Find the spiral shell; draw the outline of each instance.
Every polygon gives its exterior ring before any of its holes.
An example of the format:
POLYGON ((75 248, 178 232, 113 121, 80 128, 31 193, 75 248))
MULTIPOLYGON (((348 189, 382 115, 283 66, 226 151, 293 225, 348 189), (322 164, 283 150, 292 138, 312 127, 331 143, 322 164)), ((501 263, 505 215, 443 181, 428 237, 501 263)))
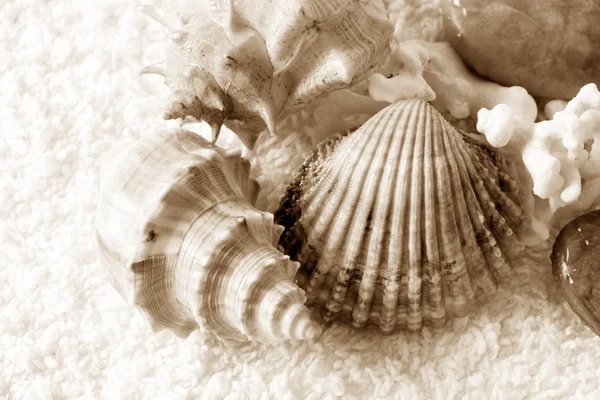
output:
POLYGON ((247 176, 251 165, 236 151, 226 151, 213 145, 194 133, 182 129, 141 139, 114 162, 101 187, 96 217, 96 234, 101 262, 112 284, 124 298, 142 312, 155 330, 166 328, 184 338, 197 328, 212 332, 222 339, 271 341, 312 338, 319 333, 319 328, 304 305, 305 295, 293 281, 298 266, 276 248, 283 227, 273 224, 273 214, 258 211, 253 205, 259 190, 258 184, 247 176))
POLYGON ((452 127, 428 102, 409 100, 395 103, 382 110, 355 132, 328 139, 308 158, 290 184, 275 216, 277 223, 285 227, 280 243, 291 258, 300 262, 299 285, 305 289, 309 307, 320 309, 326 320, 339 317, 359 326, 374 324, 384 332, 400 329, 416 330, 424 326, 440 327, 453 317, 464 316, 496 290, 498 282, 511 272, 510 262, 524 248, 518 234, 529 222, 520 205, 521 195, 513 164, 502 156, 452 127))
MULTIPOLYGON (((216 137, 223 123, 234 131, 250 149, 259 134, 266 129, 275 134, 277 123, 284 111, 309 102, 322 94, 354 84, 364 79, 387 55, 393 29, 381 1, 349 0, 201 0, 194 1, 180 21, 170 23, 174 30, 167 51, 165 70, 166 82, 176 98, 165 114, 167 119, 193 117, 211 124, 216 137)), ((150 72, 158 71, 157 67, 151 67, 150 72)))

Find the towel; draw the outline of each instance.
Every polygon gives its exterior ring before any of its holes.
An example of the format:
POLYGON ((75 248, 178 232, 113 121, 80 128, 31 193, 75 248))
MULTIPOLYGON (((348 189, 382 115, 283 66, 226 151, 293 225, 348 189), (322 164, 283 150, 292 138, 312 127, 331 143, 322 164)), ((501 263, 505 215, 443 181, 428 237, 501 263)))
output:
MULTIPOLYGON (((139 12, 140 2, 109 0, 4 0, 0 9, 0 398, 11 399, 431 399, 600 398, 600 341, 567 307, 553 279, 549 259, 550 245, 528 252, 495 296, 470 316, 451 321, 445 328, 414 333, 399 332, 385 336, 371 330, 357 330, 340 323, 326 324, 322 335, 314 340, 268 345, 257 343, 222 343, 210 333, 194 332, 184 340, 166 331, 153 333, 144 318, 124 300, 110 284, 98 262, 94 237, 94 220, 101 164, 115 151, 138 139, 173 126, 161 118, 170 95, 160 76, 137 75, 144 66, 161 61, 169 30, 139 12)), ((268 174, 275 168, 284 177, 289 176, 310 150, 310 144, 300 134, 277 138, 263 138, 254 153, 247 153, 253 164, 253 174, 264 188, 258 206, 274 208, 285 187, 268 174)), ((227 133, 220 140, 223 147, 241 145, 227 133)))

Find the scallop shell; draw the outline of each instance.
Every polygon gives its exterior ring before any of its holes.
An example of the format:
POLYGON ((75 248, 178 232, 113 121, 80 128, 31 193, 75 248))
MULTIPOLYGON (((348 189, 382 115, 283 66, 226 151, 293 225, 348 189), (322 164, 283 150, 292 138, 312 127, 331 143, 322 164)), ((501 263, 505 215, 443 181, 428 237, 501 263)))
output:
POLYGON ((305 162, 290 184, 275 216, 276 222, 286 227, 279 243, 291 258, 302 263, 297 277, 308 298, 307 305, 320 310, 325 319, 339 318, 349 320, 356 326, 374 324, 384 332, 400 329, 416 330, 424 326, 440 327, 453 317, 464 316, 496 290, 498 282, 511 272, 510 262, 524 247, 517 234, 529 223, 520 206, 520 192, 513 164, 499 154, 457 130, 426 102, 417 99, 395 103, 382 110, 353 133, 337 136, 324 141, 305 162))
MULTIPOLYGON (((165 68, 166 82, 176 97, 165 115, 166 119, 193 117, 211 124, 216 138, 222 124, 230 127, 250 149, 259 134, 266 129, 275 134, 277 122, 285 110, 304 104, 327 92, 349 86, 362 80, 386 57, 393 29, 381 1, 347 0, 203 0, 191 2, 186 18, 175 24, 172 20, 169 25, 175 29, 168 47, 165 68)), ((155 67, 150 67, 149 72, 160 71, 155 67)))
POLYGON ((320 329, 304 305, 305 295, 293 281, 298 266, 276 248, 283 227, 273 224, 273 214, 258 211, 253 205, 259 190, 258 184, 247 176, 251 165, 236 151, 226 151, 213 145, 194 133, 183 130, 179 130, 140 140, 118 158, 105 178, 100 191, 96 219, 96 234, 101 262, 111 282, 121 295, 146 316, 154 330, 167 329, 184 338, 197 328, 212 332, 222 339, 271 341, 313 338, 320 329))

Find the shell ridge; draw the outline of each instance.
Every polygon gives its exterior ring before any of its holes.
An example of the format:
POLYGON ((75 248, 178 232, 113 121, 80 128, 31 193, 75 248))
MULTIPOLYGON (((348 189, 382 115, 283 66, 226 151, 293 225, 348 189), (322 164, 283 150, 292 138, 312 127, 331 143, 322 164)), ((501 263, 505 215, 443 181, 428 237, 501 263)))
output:
POLYGON ((433 326, 441 326, 446 320, 446 310, 444 306, 442 273, 441 268, 438 226, 440 222, 437 216, 440 209, 440 200, 438 194, 438 186, 434 183, 439 182, 443 179, 439 169, 446 169, 440 164, 434 161, 443 155, 442 140, 443 131, 438 120, 434 119, 431 123, 429 135, 430 157, 428 157, 430 167, 426 169, 425 182, 429 186, 428 195, 425 196, 425 208, 429 217, 425 226, 427 247, 425 253, 425 264, 428 272, 426 281, 427 287, 427 298, 424 302, 424 322, 433 326))
MULTIPOLYGON (((333 192, 328 198, 328 205, 335 215, 326 234, 323 238, 325 242, 325 250, 318 262, 311 277, 311 284, 307 289, 307 297, 311 298, 315 290, 322 286, 323 281, 327 276, 332 268, 339 270, 339 263, 332 264, 337 257, 341 242, 348 237, 356 208, 362 192, 361 188, 364 180, 369 178, 366 173, 371 161, 375 156, 380 141, 383 135, 378 135, 376 140, 367 140, 367 135, 358 130, 355 137, 357 142, 351 157, 343 159, 333 158, 329 161, 340 170, 338 182, 348 182, 348 185, 337 185, 341 190, 333 192), (349 169, 349 164, 355 167, 349 169), (337 194, 339 201, 335 198, 337 194), (335 203, 331 203, 336 199, 335 203)), ((376 127, 386 124, 381 120, 377 120, 376 127)), ((380 117, 389 119, 389 113, 383 113, 380 117)))
POLYGON ((485 179, 484 183, 490 195, 491 199, 501 207, 507 223, 512 230, 516 231, 522 223, 524 219, 522 211, 511 196, 509 190, 505 191, 500 187, 500 179, 511 179, 507 175, 502 173, 499 166, 489 160, 485 153, 481 150, 477 144, 473 144, 474 148, 472 152, 476 154, 482 165, 472 163, 479 176, 489 176, 489 179, 485 179))
MULTIPOLYGON (((380 259, 385 259, 384 254, 388 252, 387 243, 384 236, 385 232, 380 232, 378 221, 383 220, 382 228, 389 217, 389 210, 391 203, 384 204, 383 196, 377 196, 370 217, 366 219, 368 228, 362 243, 367 246, 367 251, 359 253, 358 260, 348 283, 347 293, 350 293, 350 298, 354 303, 345 305, 346 310, 353 315, 357 315, 371 305, 359 300, 367 298, 371 302, 378 281, 374 279, 371 266, 379 266, 378 275, 385 270, 385 262, 380 263, 380 259), (383 253, 379 259, 373 260, 368 257, 373 247, 381 246, 383 253), (361 286, 363 280, 370 280, 371 284, 361 286)), ((403 143, 405 137, 394 127, 403 116, 402 110, 394 107, 392 116, 387 122, 385 128, 391 143, 383 163, 384 169, 381 175, 382 182, 388 182, 388 185, 383 185, 383 191, 391 190, 395 181, 397 169, 395 165, 395 159, 399 156, 401 145, 398 143, 403 143)))
POLYGON ((423 225, 424 188, 423 173, 425 160, 424 159, 426 137, 429 133, 430 126, 428 122, 431 117, 429 109, 424 107, 423 103, 412 103, 419 106, 417 111, 413 111, 415 115, 425 114, 425 118, 415 118, 415 150, 411 172, 411 179, 413 183, 410 193, 410 202, 411 206, 409 214, 409 257, 407 267, 405 271, 407 308, 407 328, 412 331, 422 327, 422 320, 423 282, 422 278, 423 274, 422 256, 425 250, 422 245, 423 225))
MULTIPOLYGON (((420 113, 424 104, 414 101, 408 101, 406 106, 409 119, 409 123, 404 129, 410 132, 410 151, 407 155, 406 163, 403 170, 403 190, 397 194, 401 199, 400 204, 402 217, 396 226, 403 230, 402 241, 402 252, 399 256, 397 267, 393 275, 399 283, 394 317, 397 324, 407 329, 412 329, 411 316, 411 309, 415 304, 411 297, 413 290, 409 285, 414 282, 409 275, 410 269, 414 267, 418 257, 415 251, 415 230, 420 229, 420 221, 417 226, 413 218, 416 218, 413 199, 421 185, 415 186, 412 179, 418 176, 419 163, 414 162, 418 155, 417 145, 421 139, 418 130, 420 123, 420 113)), ((421 207, 419 202, 416 207, 421 207)), ((430 111, 425 108, 425 112, 430 111)))
MULTIPOLYGON (((251 239, 248 233, 238 224, 236 215, 228 215, 228 217, 220 220, 207 236, 203 237, 207 225, 204 221, 198 220, 190 234, 186 236, 186 240, 189 244, 186 249, 190 249, 189 254, 183 254, 179 261, 183 266, 187 265, 190 269, 195 265, 199 265, 198 273, 200 285, 192 291, 197 297, 196 309, 193 313, 195 317, 204 315, 203 323, 212 328, 217 336, 227 339, 243 339, 245 332, 232 314, 237 310, 226 307, 227 303, 222 302, 227 299, 223 292, 233 293, 236 297, 241 294, 239 288, 231 289, 227 284, 233 281, 232 272, 227 273, 228 265, 238 265, 236 274, 241 274, 240 269, 247 271, 247 265, 258 258, 257 252, 243 253, 242 249, 249 248, 248 243, 251 239), (195 250, 201 246, 210 250, 199 255, 201 262, 192 262, 198 258, 195 250), (240 333, 235 332, 232 328, 238 328, 240 333), (229 243, 231 247, 224 245, 229 243)), ((240 304, 234 299, 230 299, 229 304, 240 304)))
POLYGON ((341 6, 332 12, 339 12, 340 19, 334 19, 314 28, 319 30, 319 41, 314 42, 312 48, 315 54, 326 54, 326 50, 342 49, 343 53, 338 55, 341 62, 334 65, 322 57, 305 57, 293 68, 288 69, 291 75, 302 77, 302 80, 295 78, 295 82, 300 82, 291 93, 286 105, 291 106, 307 103, 307 100, 319 97, 325 93, 318 83, 320 76, 327 74, 334 77, 328 89, 333 90, 342 88, 358 81, 364 80, 368 73, 372 69, 382 61, 377 55, 385 54, 388 50, 388 45, 386 41, 381 41, 381 35, 391 34, 393 30, 391 24, 387 18, 377 18, 365 11, 365 7, 358 7, 358 4, 353 4, 355 12, 347 14, 341 6), (304 71, 318 71, 322 69, 326 69, 318 75, 311 74, 306 76, 304 71), (355 47, 348 47, 349 37, 354 37, 355 47), (356 30, 357 25, 364 29, 356 30), (353 57, 345 57, 352 53, 353 57))
POLYGON ((437 125, 441 130, 433 137, 439 153, 440 162, 435 162, 436 192, 435 190, 438 220, 436 226, 441 278, 441 295, 444 305, 438 317, 440 321, 445 321, 449 318, 454 316, 456 307, 454 301, 465 301, 458 296, 462 296, 460 288, 460 282, 455 282, 457 264, 455 256, 462 258, 462 251, 460 243, 456 243, 459 235, 454 208, 451 172, 457 167, 450 164, 447 145, 449 139, 443 121, 438 121, 442 123, 437 125))
MULTIPOLYGON (((227 229, 227 220, 221 218, 212 207, 201 215, 192 224, 188 233, 184 238, 178 262, 180 271, 188 270, 187 276, 194 279, 183 280, 186 290, 187 299, 191 309, 191 314, 201 328, 205 331, 210 331, 215 325, 213 318, 209 317, 210 306, 212 298, 216 297, 215 291, 205 290, 209 285, 212 270, 218 268, 219 252, 219 242, 218 233, 227 229), (211 225, 211 231, 197 228, 211 225), (199 252, 202 248, 207 249, 203 252, 199 252)), ((217 287, 216 283, 213 287, 217 287)))
POLYGON ((391 198, 386 209, 386 220, 391 227, 387 240, 383 239, 383 248, 387 250, 382 256, 383 262, 381 273, 374 289, 379 288, 382 293, 381 297, 374 306, 380 308, 378 321, 381 331, 390 332, 396 326, 398 305, 398 296, 402 282, 401 270, 403 261, 400 254, 404 253, 406 235, 404 235, 402 229, 398 229, 406 215, 406 201, 409 190, 406 177, 411 173, 412 164, 408 164, 409 160, 414 154, 414 146, 416 138, 413 129, 407 128, 417 126, 419 113, 412 113, 415 103, 399 103, 396 107, 401 113, 395 125, 397 153, 396 160, 392 159, 392 165, 394 165, 390 187, 390 194, 391 198), (394 213, 395 205, 399 205, 394 213), (407 174, 401 174, 408 170, 407 174))
POLYGON ((241 332, 250 338, 256 338, 261 336, 264 331, 261 327, 257 319, 258 298, 258 294, 262 288, 260 280, 261 275, 268 267, 270 260, 269 254, 265 254, 263 258, 259 258, 258 254, 251 259, 247 258, 240 260, 240 264, 251 265, 256 265, 258 259, 264 260, 260 265, 263 269, 252 269, 248 268, 248 273, 242 275, 242 280, 237 288, 233 288, 233 291, 239 299, 237 303, 241 305, 239 309, 233 311, 229 317, 233 320, 239 319, 241 332))
MULTIPOLYGON (((488 179, 484 180, 484 185, 490 199, 495 203, 495 207, 502 216, 503 222, 504 222, 503 227, 505 227, 507 231, 517 232, 524 219, 524 215, 522 214, 521 210, 506 193, 502 192, 497 186, 488 179)), ((481 175, 484 172, 480 172, 481 175)))
MULTIPOLYGON (((265 240, 259 240, 247 229, 247 224, 241 215, 245 207, 240 203, 235 203, 229 210, 228 218, 224 225, 213 234, 212 244, 206 242, 204 247, 214 248, 212 257, 204 262, 204 267, 199 271, 201 286, 194 291, 198 294, 198 299, 196 315, 209 315, 204 320, 204 325, 210 326, 219 337, 233 339, 244 338, 232 329, 232 326, 249 338, 261 341, 283 339, 283 327, 273 325, 273 316, 257 311, 264 300, 260 296, 271 284, 275 285, 287 280, 291 286, 294 268, 278 268, 276 264, 283 266, 291 261, 279 253, 265 240), (237 265, 232 276, 222 273, 223 268, 233 264, 237 265), (234 297, 225 304, 219 303, 226 293, 234 293, 234 297), (261 320, 268 317, 270 323, 261 325, 261 320), (233 308, 226 304, 238 304, 233 308), (270 331, 274 327, 278 331, 270 331), (208 290, 209 286, 216 289, 208 290), (228 282, 229 286, 222 284, 228 282), (230 247, 223 244, 229 243, 230 247), (224 311, 217 312, 220 308, 224 311)), ((220 203, 221 211, 214 209, 215 214, 223 215, 227 213, 226 203, 220 203)), ((191 243, 200 243, 203 239, 195 235, 187 235, 191 243)), ((292 303, 294 298, 301 305, 305 300, 301 295, 285 300, 292 303)), ((181 261, 189 265, 195 264, 182 256, 181 261)), ((203 222, 198 224, 199 231, 209 224, 203 222)), ((267 230, 262 231, 267 234, 267 230)))
POLYGON ((433 184, 435 180, 434 161, 434 132, 439 132, 442 134, 437 120, 431 118, 431 113, 428 112, 425 141, 424 146, 423 186, 423 218, 421 218, 421 230, 424 234, 421 239, 423 242, 421 256, 421 261, 423 274, 422 283, 422 306, 421 324, 429 322, 432 322, 431 314, 435 314, 435 307, 440 305, 439 297, 435 298, 440 292, 436 285, 440 280, 436 273, 437 255, 439 250, 437 244, 437 236, 435 222, 435 188, 433 184))
POLYGON ((468 171, 465 166, 457 156, 456 146, 452 144, 456 138, 456 130, 447 124, 443 124, 445 134, 443 140, 448 167, 450 180, 453 184, 449 188, 447 201, 450 201, 454 216, 455 236, 453 236, 452 253, 457 256, 450 259, 455 263, 447 269, 448 279, 451 283, 449 288, 452 302, 451 306, 452 316, 461 316, 470 311, 471 305, 476 297, 475 275, 488 273, 485 267, 486 259, 474 260, 475 255, 470 252, 475 249, 474 244, 475 238, 468 213, 467 205, 465 201, 463 186, 468 186, 468 182, 463 183, 460 177, 468 171))
POLYGON ((267 244, 274 247, 276 246, 283 231, 283 227, 275 223, 273 214, 266 212, 258 212, 252 215, 244 217, 244 222, 247 224, 248 230, 251 235, 257 243, 263 244, 267 244))
POLYGON ((183 305, 179 302, 173 288, 171 279, 160 279, 172 276, 172 272, 177 260, 176 256, 170 255, 168 256, 154 256, 131 264, 130 268, 135 274, 136 278, 133 282, 134 286, 134 297, 133 302, 143 314, 155 332, 169 327, 179 336, 186 337, 198 326, 193 318, 189 318, 183 305))
MULTIPOLYGON (((335 158, 330 158, 325 162, 331 166, 331 171, 328 175, 329 179, 315 183, 310 190, 318 191, 316 200, 305 206, 305 211, 299 220, 301 227, 310 227, 310 234, 305 242, 305 246, 299 251, 297 259, 304 266, 303 270, 311 277, 317 266, 315 263, 314 265, 309 261, 314 259, 316 255, 314 251, 325 239, 334 225, 336 220, 339 216, 337 210, 340 204, 344 199, 344 194, 349 186, 342 183, 348 181, 347 176, 352 172, 348 165, 353 165, 357 162, 354 158, 346 159, 339 157, 335 158), (320 214, 316 213, 319 210, 325 210, 320 214)), ((353 152, 362 153, 366 145, 367 141, 361 140, 352 147, 353 152)), ((307 296, 311 301, 314 297, 312 291, 307 288, 307 296)), ((348 139, 339 142, 341 147, 348 143, 348 139)))
MULTIPOLYGON (((335 142, 336 147, 334 151, 325 159, 317 177, 311 182, 311 186, 302 200, 308 206, 310 210, 317 208, 322 207, 323 201, 329 197, 318 190, 325 182, 329 182, 328 190, 335 186, 335 180, 341 174, 348 170, 351 163, 356 162, 343 154, 354 154, 365 148, 366 144, 366 140, 359 140, 361 135, 352 135, 343 136, 340 140, 335 142), (344 168, 339 166, 344 164, 344 168)), ((374 123, 371 120, 368 125, 364 124, 364 129, 368 129, 374 123)))
POLYGON ((489 188, 490 184, 488 182, 484 183, 487 190, 488 197, 491 201, 493 205, 491 218, 496 232, 495 236, 501 247, 504 252, 511 257, 513 257, 524 249, 524 245, 518 237, 517 232, 522 229, 524 218, 523 214, 517 214, 513 213, 514 209, 509 198, 501 192, 498 192, 493 189, 489 188))
MULTIPOLYGON (((484 181, 479 175, 474 172, 471 175, 471 185, 480 189, 475 191, 480 208, 486 217, 484 222, 490 232, 489 241, 494 250, 490 253, 490 257, 495 256, 502 259, 507 257, 512 258, 512 253, 520 251, 523 246, 516 237, 511 229, 504 226, 504 219, 498 210, 494 202, 486 189, 484 181), (507 233, 512 240, 508 241, 504 240, 507 233)), ((510 273, 510 267, 507 261, 496 263, 492 264, 499 266, 493 270, 501 277, 506 276, 510 273)))
POLYGON ((472 170, 461 156, 460 150, 453 150, 461 148, 453 144, 460 139, 461 133, 445 123, 447 153, 451 171, 451 180, 456 183, 452 187, 454 210, 459 236, 462 256, 461 263, 464 259, 464 266, 461 267, 458 278, 462 284, 462 301, 456 310, 459 316, 469 311, 474 300, 483 293, 496 291, 496 282, 488 269, 487 262, 476 239, 475 228, 471 219, 472 211, 477 207, 477 203, 468 204, 467 200, 471 185, 468 172, 472 170))
POLYGON ((504 253, 498 254, 494 254, 498 246, 493 233, 493 228, 486 223, 484 216, 486 212, 482 208, 478 197, 473 188, 473 177, 469 176, 467 171, 467 175, 462 177, 465 189, 463 195, 468 205, 468 210, 469 218, 474 237, 474 244, 467 247, 467 252, 472 255, 476 255, 479 259, 483 258, 485 262, 476 264, 477 266, 481 265, 485 265, 490 274, 486 274, 486 278, 472 270, 473 277, 480 277, 485 278, 478 282, 479 288, 485 293, 493 293, 497 288, 497 280, 503 275, 498 272, 509 268, 504 253), (484 281, 487 280, 487 285, 484 281))
POLYGON ((357 2, 346 0, 335 0, 327 2, 323 1, 314 0, 310 2, 309 11, 310 19, 315 21, 321 26, 326 25, 329 20, 333 21, 332 25, 346 18, 354 13, 358 7, 357 2))
MULTIPOLYGON (((275 68, 274 66, 274 78, 275 84, 279 83, 279 80, 287 78, 286 74, 294 65, 296 61, 298 61, 305 51, 308 48, 315 42, 318 37, 317 30, 309 30, 308 35, 302 36, 301 40, 296 44, 291 56, 279 67, 275 68)), ((295 87, 289 89, 291 93, 295 87)), ((288 99, 286 102, 290 100, 288 99)))
POLYGON ((283 329, 285 326, 280 322, 287 320, 288 323, 293 322, 298 323, 297 317, 298 318, 302 317, 302 312, 291 316, 292 321, 289 321, 290 317, 285 314, 291 311, 293 313, 300 310, 293 310, 298 303, 303 303, 305 299, 303 291, 290 281, 281 281, 276 286, 276 290, 272 290, 264 299, 265 303, 271 305, 270 309, 272 309, 271 318, 268 320, 269 324, 269 331, 283 338, 284 333, 283 329))
MULTIPOLYGON (((320 143, 314 153, 307 158, 296 174, 292 177, 292 182, 286 190, 286 193, 282 199, 278 210, 275 214, 275 222, 282 225, 285 229, 280 238, 279 243, 294 260, 299 260, 300 251, 308 241, 300 218, 305 214, 302 210, 301 205, 301 201, 304 195, 311 190, 313 177, 321 170, 319 160, 326 160, 337 145, 346 139, 348 135, 336 135, 320 143)), ((304 287, 303 282, 304 278, 311 273, 311 267, 306 265, 298 272, 299 286, 304 287)))
MULTIPOLYGON (((373 155, 373 159, 382 159, 381 165, 373 165, 371 160, 360 160, 358 164, 364 164, 364 188, 356 201, 349 231, 350 238, 341 249, 343 253, 342 262, 336 277, 336 283, 332 286, 331 296, 326 307, 330 312, 338 312, 341 308, 341 304, 345 297, 359 260, 361 246, 352 246, 349 242, 359 243, 367 243, 372 228, 368 228, 373 215, 377 197, 375 193, 380 184, 387 169, 386 161, 389 156, 392 140, 396 137, 394 126, 389 122, 397 119, 400 110, 392 108, 392 112, 385 114, 372 129, 376 131, 379 127, 380 133, 373 155)), ((345 211, 350 213, 350 209, 345 211)))
MULTIPOLYGON (((510 271, 510 267, 503 252, 499 249, 498 244, 495 238, 494 227, 490 225, 484 216, 490 214, 490 202, 486 201, 483 193, 484 189, 475 190, 478 186, 483 184, 478 176, 474 171, 472 167, 472 163, 467 151, 465 150, 462 155, 465 164, 469 166, 468 171, 468 176, 465 180, 465 190, 464 195, 471 200, 471 207, 468 208, 472 225, 478 245, 481 249, 494 279, 497 279, 507 275, 510 271)), ((494 283, 494 287, 498 285, 494 283)))
MULTIPOLYGON (((369 314, 374 307, 375 293, 375 288, 381 284, 375 276, 366 272, 362 274, 362 279, 359 285, 357 299, 352 314, 356 325, 361 326, 365 324, 368 320, 369 314)), ((409 158, 413 155, 414 135, 404 127, 408 126, 413 126, 415 115, 405 111, 406 103, 400 103, 395 106, 400 112, 395 129, 403 145, 400 152, 399 170, 405 171, 409 170, 408 166, 409 158), (398 128, 400 125, 402 129, 398 128)), ((393 212, 392 217, 402 218, 395 225, 392 221, 392 227, 396 227, 401 226, 403 219, 405 210, 406 196, 401 195, 408 193, 408 180, 403 178, 407 175, 398 173, 397 177, 401 177, 401 181, 395 184, 396 190, 393 198, 401 200, 394 203, 401 212, 393 212)), ((389 272, 387 278, 387 282, 392 282, 395 288, 399 290, 402 261, 400 257, 395 263, 392 258, 394 253, 390 252, 388 264, 389 272)), ((398 232, 402 238, 401 230, 391 229, 391 233, 388 240, 393 240, 398 232)), ((394 249, 398 247, 404 248, 402 243, 389 243, 388 249, 394 249)))
POLYGON ((321 182, 327 179, 331 172, 331 167, 327 161, 333 152, 333 150, 338 148, 350 136, 346 135, 336 135, 327 139, 319 145, 314 152, 314 156, 308 158, 300 168, 299 172, 292 180, 291 187, 299 187, 301 182, 303 185, 303 196, 297 196, 297 200, 309 205, 316 191, 315 187, 321 182))
MULTIPOLYGON (((307 207, 306 214, 311 215, 312 210, 322 207, 327 198, 319 189, 324 185, 327 185, 325 190, 333 190, 335 187, 335 180, 343 170, 333 167, 338 164, 334 162, 329 158, 324 159, 322 166, 315 173, 317 174, 314 179, 310 179, 310 184, 308 188, 305 188, 305 192, 300 201, 300 202, 307 207), (323 182, 330 182, 327 184, 323 182)), ((348 139, 340 140, 336 149, 343 149, 341 151, 346 151, 348 146, 344 146, 348 139)), ((343 160, 337 161, 342 162, 343 160)))
POLYGON ((282 314, 295 305, 305 303, 304 292, 290 281, 284 270, 274 268, 275 264, 289 263, 290 261, 280 256, 275 256, 276 252, 270 253, 269 261, 264 263, 262 270, 253 272, 251 277, 245 282, 245 289, 239 290, 248 294, 242 303, 246 305, 241 310, 240 322, 248 328, 248 335, 259 338, 272 336, 277 339, 281 339, 285 337, 286 324, 290 322, 283 323, 282 314))

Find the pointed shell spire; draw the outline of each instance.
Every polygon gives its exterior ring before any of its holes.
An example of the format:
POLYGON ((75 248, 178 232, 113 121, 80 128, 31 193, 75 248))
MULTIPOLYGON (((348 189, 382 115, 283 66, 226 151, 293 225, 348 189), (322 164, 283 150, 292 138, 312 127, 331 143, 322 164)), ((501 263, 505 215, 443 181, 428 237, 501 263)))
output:
POLYGON ((359 326, 374 324, 385 332, 401 329, 416 330, 426 325, 440 327, 451 318, 465 315, 496 290, 498 282, 511 272, 510 262, 525 247, 517 234, 528 224, 520 204, 521 195, 513 165, 498 153, 455 129, 428 103, 418 100, 396 102, 382 110, 353 133, 328 139, 307 159, 289 186, 276 214, 276 222, 287 228, 279 241, 288 255, 302 264, 298 274, 299 285, 305 289, 309 306, 319 309, 326 320, 339 317, 359 326))
POLYGON ((183 338, 196 329, 212 332, 220 338, 241 340, 254 339, 265 342, 290 339, 310 339, 321 331, 303 304, 305 300, 304 292, 293 282, 298 266, 276 248, 283 227, 273 224, 273 215, 253 208, 260 187, 248 176, 250 165, 237 151, 227 151, 213 145, 194 133, 182 130, 177 130, 142 139, 137 142, 114 162, 101 187, 96 218, 97 239, 102 265, 115 288, 131 304, 136 306, 148 319, 154 330, 167 328, 183 338))

